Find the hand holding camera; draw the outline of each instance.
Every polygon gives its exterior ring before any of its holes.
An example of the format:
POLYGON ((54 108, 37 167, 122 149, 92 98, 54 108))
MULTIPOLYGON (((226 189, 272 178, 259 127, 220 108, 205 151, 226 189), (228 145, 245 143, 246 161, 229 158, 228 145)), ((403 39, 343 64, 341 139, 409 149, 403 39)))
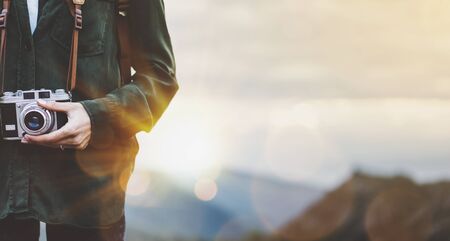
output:
POLYGON ((40 90, 35 90, 11 92, 5 92, 2 98, 0 96, 0 105, 2 136, 4 140, 22 140, 22 143, 29 143, 64 149, 64 148, 85 149, 89 141, 91 133, 91 128, 90 119, 83 106, 79 103, 74 103, 70 102, 70 96, 66 91, 59 89, 54 92, 50 90, 42 89, 40 90))
POLYGON ((80 149, 85 149, 89 141, 91 134, 91 129, 90 118, 83 106, 79 103, 70 103, 71 99, 71 91, 75 90, 76 85, 78 50, 78 44, 79 32, 82 28, 82 15, 81 6, 85 1, 73 2, 75 22, 73 30, 71 51, 70 53, 66 89, 58 89, 53 92, 51 90, 43 89, 37 91, 33 89, 25 91, 19 90, 15 92, 5 92, 4 86, 6 65, 5 65, 7 45, 7 36, 6 26, 10 4, 9 0, 3 3, 0 33, 1 37, 0 46, 0 94, 4 94, 0 98, 0 103, 1 135, 4 140, 20 140, 24 143, 30 143, 61 148, 63 151, 65 147, 80 149))
POLYGON ((91 124, 90 119, 85 109, 80 103, 66 102, 46 102, 39 99, 37 102, 39 106, 47 110, 67 114, 67 123, 59 129, 47 134, 39 135, 32 135, 26 134, 22 140, 22 143, 28 143, 63 149, 68 148, 82 150, 86 148, 89 142, 91 135, 91 124))

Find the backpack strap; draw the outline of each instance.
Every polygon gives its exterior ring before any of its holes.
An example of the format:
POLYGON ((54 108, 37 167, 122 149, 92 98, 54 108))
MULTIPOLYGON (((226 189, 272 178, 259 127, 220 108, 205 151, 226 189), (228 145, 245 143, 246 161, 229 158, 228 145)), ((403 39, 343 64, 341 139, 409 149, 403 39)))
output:
POLYGON ((131 82, 131 50, 128 13, 129 4, 131 0, 118 0, 117 25, 117 33, 120 47, 119 56, 119 60, 121 80, 121 85, 127 84, 131 82))
POLYGON ((5 66, 6 58, 6 47, 7 33, 6 28, 8 21, 7 21, 9 9, 10 9, 11 1, 9 0, 3 0, 3 4, 2 9, 0 15, 0 32, 1 36, 0 37, 0 69, 1 73, 0 78, 0 95, 3 95, 4 89, 5 66))
MULTIPOLYGON (((130 0, 117 0, 117 11, 116 15, 117 19, 117 32, 119 44, 119 63, 121 79, 121 85, 127 84, 131 82, 131 44, 130 39, 128 10, 130 5, 130 0)), ((76 19, 76 12, 74 7, 73 0, 65 0, 68 4, 71 13, 76 19)), ((78 38, 78 33, 74 33, 75 38, 78 38)), ((74 54, 76 54, 76 50, 72 48, 74 54)), ((75 70, 76 68, 76 62, 75 64, 75 70)), ((72 43, 76 43, 76 41, 72 43)))
MULTIPOLYGON (((67 83, 67 91, 69 92, 73 90, 76 86, 76 76, 78 53, 78 44, 79 32, 82 28, 82 15, 81 6, 84 4, 85 0, 66 0, 72 13, 74 17, 74 24, 72 40, 68 74, 67 83)), ((4 90, 5 64, 6 60, 7 25, 8 21, 7 21, 11 4, 11 0, 3 0, 2 10, 0 14, 0 72, 1 70, 0 79, 0 94, 3 94, 4 90)))
POLYGON ((81 11, 82 6, 85 2, 85 0, 65 0, 68 4, 71 13, 74 17, 74 24, 72 37, 71 48, 69 63, 66 90, 69 92, 74 90, 76 86, 77 69, 78 53, 79 32, 82 28, 82 9, 81 11))

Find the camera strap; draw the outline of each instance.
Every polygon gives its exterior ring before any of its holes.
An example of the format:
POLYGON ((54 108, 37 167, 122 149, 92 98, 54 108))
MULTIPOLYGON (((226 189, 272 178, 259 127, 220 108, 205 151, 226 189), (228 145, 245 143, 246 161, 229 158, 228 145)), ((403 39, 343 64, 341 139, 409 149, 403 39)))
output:
MULTIPOLYGON (((118 38, 119 46, 119 64, 121 80, 121 84, 122 86, 131 82, 131 46, 129 26, 129 22, 128 9, 129 9, 131 0, 117 0, 117 13, 116 11, 117 28, 116 29, 118 38)), ((76 71, 76 56, 77 53, 76 48, 78 48, 78 30, 75 28, 74 30, 73 39, 71 59, 71 65, 75 64, 75 66, 71 68, 76 71)), ((72 1, 76 0, 66 0, 66 2, 72 15, 74 16, 75 20, 77 20, 77 16, 76 7, 72 1)), ((75 83, 76 79, 71 75, 76 74, 74 71, 70 71, 69 74, 68 83, 72 83, 71 86, 73 87, 75 83)))
MULTIPOLYGON (((70 0, 71 12, 74 17, 74 23, 69 64, 66 90, 69 92, 75 89, 76 85, 77 59, 78 61, 78 44, 79 32, 82 28, 82 12, 81 8, 85 1, 86 0, 70 0)), ((11 4, 11 0, 3 0, 2 10, 0 13, 0 72, 1 70, 0 79, 0 94, 1 96, 4 92, 5 64, 6 60, 7 32, 8 15, 10 8, 11 4)))
MULTIPOLYGON (((121 85, 127 84, 131 82, 131 43, 130 38, 128 9, 129 9, 131 0, 117 0, 117 11, 116 15, 117 25, 117 33, 119 45, 119 64, 121 80, 121 85)), ((69 70, 68 83, 68 90, 73 90, 76 83, 76 63, 78 43, 78 32, 81 28, 77 30, 77 22, 75 22, 75 27, 73 35, 72 45, 71 52, 71 60, 70 65, 73 67, 69 70), (70 84, 72 89, 69 89, 69 82, 70 84)), ((65 0, 67 4, 72 15, 75 19, 75 21, 79 20, 81 23, 81 10, 79 10, 79 17, 77 17, 77 5, 73 3, 78 0, 65 0)))
POLYGON ((77 70, 78 50, 78 46, 79 32, 82 28, 82 12, 81 8, 85 1, 85 0, 72 0, 67 0, 69 4, 70 11, 74 18, 74 24, 72 37, 71 48, 68 71, 66 91, 70 92, 74 90, 76 86, 77 70))
POLYGON ((119 60, 121 79, 121 84, 123 85, 127 84, 131 82, 131 46, 130 39, 129 22, 128 9, 130 6, 130 0, 118 0, 117 25, 117 32, 119 43, 120 50, 119 55, 119 60))
MULTIPOLYGON (((121 81, 122 85, 131 82, 131 48, 129 36, 129 31, 127 11, 129 7, 130 0, 118 0, 118 9, 117 18, 118 28, 117 28, 120 47, 120 54, 119 59, 120 65, 121 81)), ((67 79, 66 90, 69 92, 74 90, 76 86, 78 52, 79 32, 82 28, 82 6, 85 2, 85 0, 66 0, 70 11, 74 19, 74 23, 71 46, 67 79)), ((6 53, 7 31, 7 21, 9 10, 10 10, 11 0, 3 0, 3 6, 0 15, 0 72, 1 70, 0 79, 0 95, 2 95, 4 91, 4 83, 5 71, 6 53)))
POLYGON ((4 82, 5 72, 6 48, 7 32, 6 30, 8 14, 10 8, 11 2, 10 0, 3 0, 3 4, 1 13, 0 14, 0 72, 1 70, 0 79, 0 94, 2 95, 4 91, 4 82))

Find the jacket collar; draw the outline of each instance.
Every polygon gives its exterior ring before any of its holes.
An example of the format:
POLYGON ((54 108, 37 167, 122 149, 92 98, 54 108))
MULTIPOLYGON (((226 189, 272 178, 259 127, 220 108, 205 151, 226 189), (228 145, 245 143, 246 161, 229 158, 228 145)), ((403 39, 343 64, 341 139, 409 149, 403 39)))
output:
MULTIPOLYGON (((33 35, 34 39, 37 40, 41 38, 47 31, 50 31, 50 28, 53 21, 57 19, 57 14, 61 9, 62 8, 67 8, 66 4, 65 4, 64 0, 47 0, 45 5, 43 7, 40 18, 38 20, 37 26, 33 35)), ((24 0, 17 0, 20 1, 26 1, 24 0)))

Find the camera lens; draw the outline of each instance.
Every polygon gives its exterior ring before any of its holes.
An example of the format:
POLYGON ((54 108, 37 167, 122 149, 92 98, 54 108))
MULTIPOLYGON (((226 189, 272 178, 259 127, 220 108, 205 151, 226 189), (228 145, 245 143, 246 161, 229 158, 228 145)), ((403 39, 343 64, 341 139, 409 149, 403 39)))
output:
POLYGON ((20 107, 21 111, 18 117, 18 121, 23 131, 30 135, 41 135, 49 132, 54 128, 55 122, 55 113, 38 106, 36 102, 26 103, 20 107))
POLYGON ((40 113, 36 111, 31 111, 25 115, 24 119, 24 123, 27 128, 34 131, 40 130, 44 125, 44 118, 41 113, 40 113))

